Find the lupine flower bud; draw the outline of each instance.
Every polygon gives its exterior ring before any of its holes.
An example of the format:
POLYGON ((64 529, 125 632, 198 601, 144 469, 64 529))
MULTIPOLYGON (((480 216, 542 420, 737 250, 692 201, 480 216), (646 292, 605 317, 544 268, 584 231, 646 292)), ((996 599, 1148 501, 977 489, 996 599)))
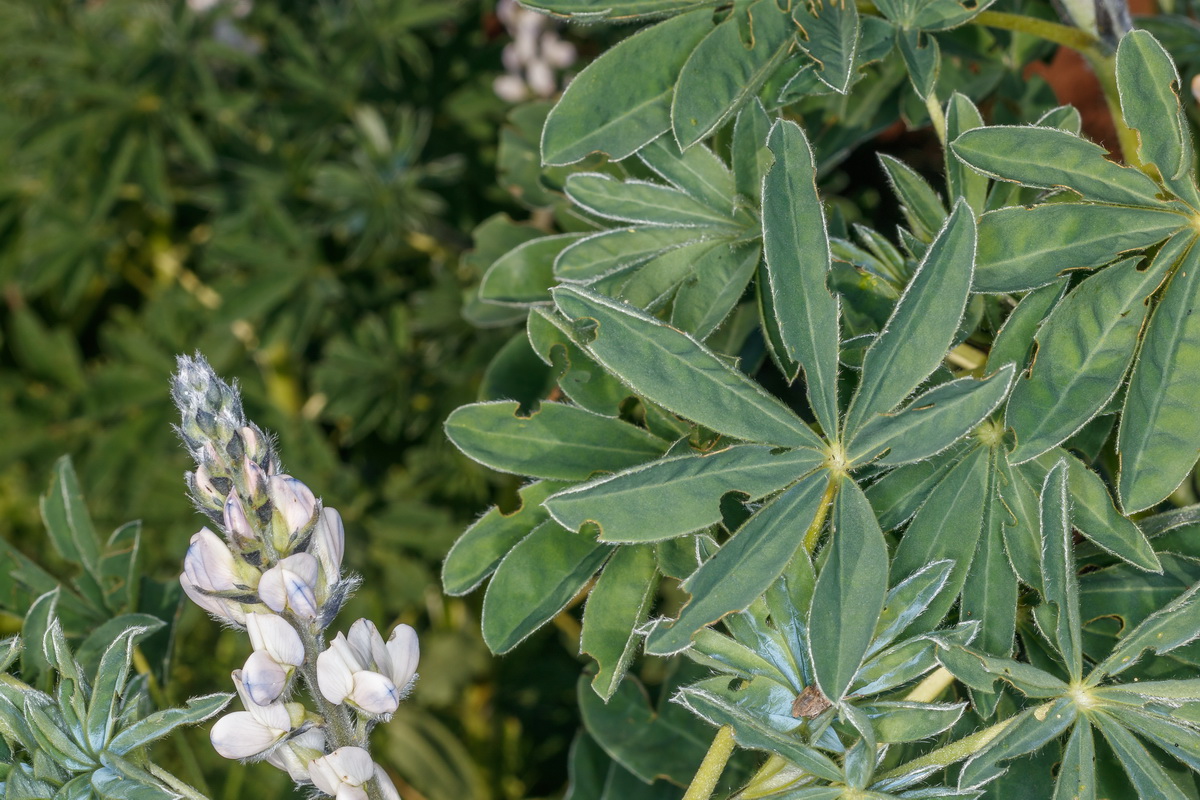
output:
POLYGON ((412 627, 406 624, 400 624, 392 632, 386 645, 390 660, 388 675, 400 689, 402 694, 406 694, 408 689, 415 678, 419 657, 419 644, 416 632, 412 627))
POLYGON ((317 501, 311 490, 302 482, 290 476, 284 475, 274 475, 269 478, 269 492, 274 506, 281 514, 289 536, 294 537, 312 522, 317 509, 317 501))
POLYGON ((339 512, 332 508, 322 508, 320 516, 314 529, 310 552, 318 559, 322 580, 319 585, 319 595, 324 593, 340 579, 341 567, 344 551, 344 529, 339 512))
POLYGON ((373 622, 361 618, 353 623, 347 637, 347 641, 357 657, 367 668, 382 674, 393 682, 403 696, 408 685, 414 677, 419 657, 419 645, 415 629, 405 624, 400 624, 393 631, 386 645, 373 622))
POLYGON ((246 628, 254 650, 266 651, 276 662, 298 667, 303 663, 304 649, 301 639, 293 627, 281 617, 273 614, 249 613, 246 618, 246 628))
POLYGON ((223 505, 223 513, 225 529, 235 545, 240 547, 251 543, 256 540, 255 532, 246 514, 244 506, 236 491, 231 491, 223 505))
POLYGON ((284 692, 288 684, 293 668, 286 668, 278 662, 265 650, 257 650, 248 657, 242 670, 242 677, 246 692, 251 700, 259 706, 266 706, 277 700, 284 692))
POLYGON ((341 800, 365 800, 368 796, 362 785, 374 777, 376 768, 368 752, 364 748, 346 746, 339 748, 328 755, 313 760, 309 766, 309 775, 314 785, 322 791, 341 800))
POLYGON ((346 702, 371 716, 388 717, 399 707, 400 691, 389 677, 368 668, 369 659, 360 658, 343 633, 339 633, 333 640, 328 648, 317 656, 318 688, 326 699, 335 704, 346 702))
MULTIPOLYGON (((287 772, 292 779, 298 783, 310 781, 308 766, 312 761, 324 754, 325 742, 324 732, 318 728, 312 728, 289 739, 266 756, 265 760, 274 766, 287 772)), ((394 798, 384 788, 384 796, 390 800, 394 798)), ((397 794, 393 800, 400 800, 397 794)))
POLYGON ((209 470, 206 465, 200 464, 192 476, 192 487, 197 500, 206 508, 216 509, 221 507, 224 503, 224 496, 214 484, 209 470))
POLYGON ((289 611, 300 619, 317 619, 319 609, 315 596, 315 587, 319 572, 317 559, 307 553, 297 553, 281 560, 276 566, 263 573, 258 586, 260 599, 270 608, 279 613, 289 611))
POLYGON ((245 610, 242 603, 227 598, 215 597, 208 593, 239 591, 252 592, 254 577, 248 570, 244 579, 239 573, 237 562, 224 541, 207 528, 193 535, 184 563, 184 572, 180 577, 180 582, 185 592, 198 605, 218 617, 242 624, 245 620, 245 610))

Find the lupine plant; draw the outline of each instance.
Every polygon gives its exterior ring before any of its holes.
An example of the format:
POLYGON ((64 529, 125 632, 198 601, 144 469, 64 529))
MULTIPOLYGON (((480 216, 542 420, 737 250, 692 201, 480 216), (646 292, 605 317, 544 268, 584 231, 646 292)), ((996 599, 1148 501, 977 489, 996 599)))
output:
POLYGON ((465 532, 443 565, 445 591, 463 595, 491 577, 483 598, 482 635, 496 653, 506 653, 553 619, 593 662, 578 684, 583 729, 572 752, 570 800, 731 796, 743 799, 1195 797, 1200 760, 1200 519, 1194 472, 1200 445, 1200 203, 1191 127, 1174 60, 1150 32, 1132 30, 1120 5, 1063 3, 1064 25, 1034 2, 962 3, 952 0, 709 3, 702 0, 534 0, 526 5, 574 22, 647 21, 580 72, 558 101, 516 110, 506 147, 541 167, 506 176, 544 227, 486 225, 476 233, 480 253, 491 253, 478 301, 527 315, 526 330, 492 364, 520 393, 485 388, 481 402, 460 408, 446 421, 447 436, 472 460, 529 479, 515 507, 493 508, 465 532), (1058 44, 1079 49, 1091 64, 1112 115, 1119 155, 1080 135, 1080 115, 1015 76, 1058 44), (871 227, 867 196, 846 179, 874 137, 900 120, 929 126, 944 156, 939 170, 883 155, 878 165, 904 220, 892 236, 871 227))
POLYGON ((362 618, 327 643, 326 634, 358 579, 343 575, 344 529, 337 510, 323 505, 303 482, 283 473, 271 439, 245 417, 236 388, 222 381, 202 357, 180 357, 171 392, 183 417, 177 431, 197 464, 186 480, 195 505, 224 535, 205 527, 192 537, 180 579, 185 594, 219 621, 246 630, 254 650, 241 669, 233 672, 233 681, 245 710, 222 716, 211 729, 212 746, 227 759, 264 760, 285 771, 299 784, 309 784, 340 800, 399 798, 390 777, 370 756, 368 738, 373 726, 390 719, 416 679, 418 644, 414 629, 399 624, 385 642, 374 623, 362 618), (294 684, 301 680, 313 707, 294 699, 294 684))

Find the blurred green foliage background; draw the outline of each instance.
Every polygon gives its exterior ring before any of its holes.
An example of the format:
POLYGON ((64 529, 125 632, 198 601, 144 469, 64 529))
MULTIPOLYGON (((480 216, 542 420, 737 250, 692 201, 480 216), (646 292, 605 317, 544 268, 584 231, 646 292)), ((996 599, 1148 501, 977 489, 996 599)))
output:
MULTIPOLYGON (((505 38, 490 4, 451 0, 254 0, 195 11, 181 0, 0 0, 0 348, 0 533, 6 541, 0 565, 0 628, 14 633, 34 593, 16 573, 20 551, 66 578, 71 571, 47 545, 37 507, 58 456, 70 453, 101 536, 132 518, 143 520, 142 569, 171 600, 187 539, 202 523, 184 497, 186 454, 176 441, 167 384, 176 354, 201 351, 224 377, 239 379, 249 416, 278 435, 285 466, 341 511, 348 525, 347 564, 365 579, 344 618, 413 623, 422 633, 421 687, 381 737, 379 758, 411 785, 401 787, 405 798, 510 798, 549 795, 562 790, 579 665, 549 630, 514 660, 492 660, 478 636, 478 598, 444 599, 435 576, 441 559, 461 529, 490 502, 509 502, 516 485, 460 457, 442 438, 440 423, 454 407, 475 399, 485 366, 511 334, 503 314, 481 333, 462 314, 464 290, 479 281, 478 264, 462 255, 478 222, 515 206, 495 181, 497 134, 508 106, 491 91, 505 38)), ((246 657, 243 640, 187 607, 176 629, 174 657, 162 669, 169 701, 229 688, 228 673, 246 657)), ((187 779, 203 773, 213 798, 284 797, 291 791, 286 776, 264 765, 238 766, 213 754, 205 730, 194 730, 190 748, 162 755, 187 779)))

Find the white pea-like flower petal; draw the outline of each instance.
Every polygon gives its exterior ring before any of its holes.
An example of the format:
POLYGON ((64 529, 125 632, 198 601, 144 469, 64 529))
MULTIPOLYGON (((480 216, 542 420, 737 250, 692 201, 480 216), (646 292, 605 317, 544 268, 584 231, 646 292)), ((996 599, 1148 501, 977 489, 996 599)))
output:
POLYGON ((324 697, 331 703, 341 704, 353 689, 354 682, 353 675, 365 666, 358 661, 343 634, 338 633, 328 647, 316 657, 318 687, 324 697))
POLYGON ((317 501, 312 491, 302 482, 288 475, 274 475, 269 478, 269 492, 273 505, 282 515, 289 533, 293 535, 304 528, 312 521, 317 508, 317 501))
POLYGON ((419 641, 415 630, 407 624, 400 624, 392 632, 386 644, 389 662, 388 676, 403 693, 415 676, 419 660, 419 641))
POLYGON ((505 74, 496 77, 493 82, 493 91, 498 97, 507 102, 516 103, 525 100, 529 95, 528 87, 518 75, 510 74, 505 74))
POLYGON ((255 533, 246 514, 244 506, 236 491, 231 491, 224 502, 223 513, 225 529, 235 542, 240 541, 248 542, 255 539, 255 533))
POLYGON ((347 746, 339 748, 328 755, 313 760, 309 765, 309 776, 315 786, 326 794, 340 798, 358 796, 350 792, 343 794, 343 790, 359 789, 375 775, 375 765, 367 751, 358 747, 347 746))
POLYGON ((243 759, 252 758, 268 751, 280 742, 288 733, 288 729, 272 727, 260 721, 257 716, 247 711, 231 712, 218 720, 210 733, 210 739, 215 750, 226 759, 243 759))
POLYGON ((276 767, 287 772, 294 781, 299 783, 310 781, 308 766, 311 761, 323 755, 325 746, 325 737, 322 729, 313 727, 289 739, 266 756, 266 761, 276 767))
POLYGON ((245 624, 245 614, 240 604, 234 603, 212 596, 200 591, 184 573, 180 578, 180 583, 186 595, 195 603, 207 612, 220 619, 245 624))
POLYGON ((386 671, 386 662, 388 655, 384 641, 374 623, 366 619, 359 619, 353 623, 346 637, 348 643, 362 667, 377 670, 382 668, 386 671))
POLYGON ((277 663, 300 667, 304 660, 304 647, 298 633, 286 620, 276 614, 250 613, 246 616, 246 628, 254 650, 265 650, 277 663))
POLYGON ((364 712, 373 716, 387 716, 393 714, 398 708, 400 700, 400 692, 396 685, 387 677, 375 671, 363 670, 353 674, 353 687, 346 700, 364 712))
POLYGON ((190 543, 184 562, 184 574, 196 588, 206 591, 226 591, 238 588, 238 578, 235 559, 225 542, 208 528, 203 528, 191 537, 190 543))
POLYGON ((281 613, 288 611, 303 619, 315 619, 319 612, 315 594, 315 586, 319 567, 315 558, 307 553, 298 553, 284 559, 262 574, 258 588, 261 601, 274 611, 281 613))
POLYGON ((374 775, 381 794, 384 800, 401 800, 400 795, 390 777, 377 763, 374 767, 374 775))
POLYGON ((292 668, 286 668, 273 659, 266 650, 257 650, 250 655, 242 669, 242 679, 246 693, 254 704, 264 706, 274 703, 285 691, 292 672, 292 668))
POLYGON ((545 61, 538 58, 533 58, 526 64, 526 79, 531 90, 539 96, 548 97, 554 94, 557 89, 557 83, 552 67, 545 61))
POLYGON ((342 561, 344 554, 344 529, 340 513, 334 508, 323 508, 315 528, 310 552, 318 559, 321 574, 327 586, 337 583, 340 578, 342 561))

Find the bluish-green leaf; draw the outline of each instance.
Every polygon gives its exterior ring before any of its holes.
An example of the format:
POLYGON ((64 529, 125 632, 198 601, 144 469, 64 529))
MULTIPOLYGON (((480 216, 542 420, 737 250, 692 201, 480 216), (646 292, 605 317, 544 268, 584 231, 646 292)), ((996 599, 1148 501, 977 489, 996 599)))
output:
POLYGON ((95 680, 86 720, 86 737, 91 750, 96 753, 102 750, 112 735, 116 722, 117 705, 128 675, 134 639, 139 634, 144 632, 142 628, 132 627, 126 629, 113 640, 101 658, 95 680))
POLYGON ((1049 203, 1028 208, 1015 207, 986 212, 979 220, 979 240, 974 290, 980 292, 1009 292, 1033 289, 1051 282, 1065 271, 1093 267, 1112 261, 1123 253, 1156 244, 1188 223, 1184 217, 1173 212, 1150 209, 1075 203, 1049 203))
POLYGON ((1076 720, 1077 714, 1071 698, 1062 698, 1047 705, 1025 710, 1018 715, 994 738, 979 750, 964 764, 959 777, 959 788, 967 788, 980 785, 1001 772, 998 762, 1037 750, 1060 735, 1076 720))
POLYGON ((931 738, 946 730, 962 716, 966 703, 947 704, 898 701, 882 701, 859 706, 871 718, 880 743, 897 743, 918 741, 931 738))
POLYGON ((671 136, 663 135, 638 151, 639 159, 675 187, 720 212, 730 213, 734 206, 735 183, 733 174, 715 153, 707 147, 691 147, 682 152, 671 136))
POLYGON ((796 28, 789 15, 772 0, 758 0, 742 10, 742 5, 735 9, 734 16, 721 23, 698 44, 680 71, 672 102, 671 123, 676 141, 685 149, 706 137, 754 96, 786 56, 794 41, 796 28), (740 20, 735 16, 744 12, 749 18, 751 41, 743 42, 740 20))
MULTIPOLYGON (((541 141, 542 159, 550 165, 570 164, 600 150, 616 161, 625 158, 670 128, 671 101, 678 73, 696 45, 712 30, 712 11, 703 7, 651 26, 612 47, 575 77, 547 118, 541 141)), ((621 0, 617 2, 594 3, 589 0, 567 0, 604 17, 651 6, 663 8, 659 13, 702 5, 691 0, 621 0)))
POLYGON ((868 652, 868 656, 891 644, 925 609, 945 587, 953 565, 949 560, 932 562, 906 578, 889 590, 876 629, 873 641, 868 652))
POLYGON ((828 437, 835 437, 838 429, 837 374, 839 339, 838 303, 825 286, 831 259, 823 209, 816 188, 816 172, 812 151, 801 127, 783 119, 772 127, 767 142, 774 159, 762 185, 763 242, 771 305, 787 356, 800 364, 805 373, 810 403, 828 437))
POLYGON ((923 242, 929 242, 940 229, 944 223, 947 213, 941 198, 919 173, 909 165, 887 154, 879 154, 880 162, 901 205, 901 210, 914 235, 923 242))
POLYGON ((818 467, 823 458, 816 450, 802 449, 778 453, 769 447, 757 445, 736 445, 715 452, 664 459, 561 491, 545 502, 546 509, 565 527, 576 530, 588 522, 598 526, 600 540, 613 543, 654 541, 679 536, 706 528, 721 520, 720 501, 729 492, 743 493, 751 500, 757 500, 789 484, 818 467))
POLYGON ((1054 800, 1096 800, 1095 747, 1093 730, 1087 718, 1083 717, 1078 720, 1067 743, 1060 766, 1055 786, 1054 800))
POLYGON ((852 463, 866 460, 883 452, 877 463, 886 466, 893 466, 927 459, 949 447, 967 435, 1000 405, 1007 394, 1015 371, 1011 364, 984 379, 963 378, 937 386, 914 399, 902 409, 893 413, 882 413, 867 421, 855 435, 847 449, 852 463))
MULTIPOLYGON (((947 148, 945 152, 945 171, 950 203, 960 198, 964 199, 976 214, 982 213, 987 199, 988 179, 968 167, 947 148)), ((945 113, 946 137, 947 141, 953 141, 968 130, 982 127, 984 123, 981 115, 970 99, 960 92, 954 92, 946 105, 945 113)))
POLYGON ((1083 656, 1078 584, 1072 534, 1073 530, 1068 489, 1068 463, 1062 459, 1047 475, 1041 493, 1042 567, 1042 589, 1043 601, 1053 613, 1047 615, 1053 620, 1053 627, 1042 632, 1056 645, 1074 682, 1082 678, 1083 656))
POLYGON ((761 260, 761 250, 757 241, 732 245, 722 240, 717 240, 697 257, 692 266, 692 276, 682 282, 675 296, 672 308, 671 325, 702 340, 707 339, 726 319, 742 297, 761 260))
POLYGON ((641 636, 638 630, 645 620, 658 586, 657 564, 654 550, 649 544, 619 547, 606 566, 590 593, 584 613, 580 649, 595 658, 599 668, 592 681, 592 687, 598 695, 606 700, 612 696, 624 675, 641 636))
POLYGON ((445 422, 446 436, 470 458, 499 471, 557 480, 580 480, 600 471, 616 471, 657 457, 667 449, 667 443, 638 427, 561 403, 544 402, 528 417, 518 416, 519 403, 502 401, 461 406, 445 422))
POLYGON ((577 173, 570 176, 565 185, 566 194, 582 208, 603 217, 623 222, 652 225, 711 228, 736 234, 738 228, 728 214, 715 210, 680 190, 662 184, 631 180, 623 182, 603 173, 577 173))
POLYGON ((794 5, 792 12, 793 17, 807 35, 799 40, 800 45, 820 67, 816 74, 821 81, 839 93, 845 94, 849 88, 856 69, 856 55, 859 43, 860 21, 856 4, 843 0, 838 2, 824 2, 811 5, 806 3, 794 5))
POLYGON ((635 226, 602 231, 572 243, 560 252, 554 262, 554 273, 560 280, 587 284, 645 263, 657 255, 673 248, 687 244, 705 236, 706 232, 684 227, 635 226))
POLYGON ((748 200, 759 197, 763 178, 772 160, 765 144, 772 122, 759 99, 755 98, 747 103, 736 117, 733 130, 732 163, 737 194, 748 200))
POLYGON ((940 52, 937 40, 934 36, 918 28, 898 27, 896 33, 897 46, 904 60, 912 84, 916 92, 922 99, 928 97, 935 87, 940 69, 940 52))
POLYGON ((1153 181, 1140 171, 1109 160, 1103 147, 1056 128, 1024 126, 994 126, 967 131, 951 142, 951 148, 958 157, 987 176, 1040 188, 1067 188, 1079 193, 1083 199, 1115 204, 1158 207, 1164 204, 1156 197, 1160 191, 1153 181))
POLYGON ((932 490, 958 461, 964 449, 960 446, 951 448, 925 461, 904 465, 889 472, 867 489, 866 493, 876 511, 880 525, 886 531, 900 526, 916 512, 932 490))
POLYGON ((155 712, 119 732, 108 745, 107 752, 123 755, 169 734, 181 726, 198 724, 220 712, 229 702, 234 695, 226 693, 208 695, 189 699, 184 707, 171 708, 155 712))
POLYGON ((971 286, 975 255, 976 234, 974 216, 965 203, 959 202, 931 245, 882 332, 865 354, 860 385, 847 413, 845 432, 852 437, 861 426, 875 414, 892 410, 940 364, 957 331, 971 286))
POLYGON ((1122 38, 1116 55, 1116 79, 1123 114, 1127 124, 1137 132, 1141 159, 1156 166, 1168 187, 1195 207, 1198 198, 1191 174, 1194 167, 1191 128, 1182 109, 1179 96, 1180 78, 1170 56, 1148 31, 1133 31, 1122 38))
POLYGON ((532 308, 527 319, 526 331, 530 345, 542 361, 554 369, 559 387, 573 403, 594 413, 615 417, 620 414, 620 405, 630 394, 627 388, 609 374, 581 349, 566 321, 551 309, 532 308))
POLYGON ((946 589, 933 601, 921 618, 920 629, 930 630, 939 624, 961 591, 980 535, 985 504, 987 499, 989 451, 981 446, 971 452, 953 468, 931 493, 906 530, 894 555, 892 569, 898 574, 910 574, 930 563, 948 558, 954 564, 946 589))
POLYGON ((1158 800, 1187 800, 1188 796, 1176 783, 1148 750, 1124 727, 1102 709, 1090 717, 1109 744, 1134 787, 1139 798, 1154 798, 1158 800))
POLYGON ((593 338, 586 346, 594 357, 635 391, 676 414, 736 438, 782 446, 823 448, 819 437, 785 405, 682 332, 676 330, 629 306, 594 293, 570 287, 560 287, 553 292, 561 312, 578 323, 594 323, 593 338))
POLYGON ((539 481, 519 490, 520 507, 506 514, 497 507, 492 508, 464 532, 450 549, 442 568, 443 590, 449 595, 460 596, 473 590, 491 573, 511 548, 548 518, 548 512, 541 506, 544 499, 564 487, 563 482, 539 481))
POLYGON ((64 456, 55 463, 54 479, 48 492, 40 500, 41 515, 52 543, 64 558, 82 567, 83 571, 77 578, 77 585, 83 595, 99 609, 106 608, 99 570, 100 562, 100 543, 85 504, 75 471, 69 457, 64 456))
POLYGON ((883 608, 889 570, 887 548, 872 508, 861 490, 849 480, 845 480, 839 489, 832 513, 830 552, 817 580, 809 616, 809 651, 815 680, 824 695, 833 703, 839 702, 846 693, 871 643, 883 608))
POLYGON ((482 617, 482 637, 494 653, 501 654, 509 651, 561 611, 586 584, 609 556, 612 548, 562 527, 551 519, 536 528, 512 549, 499 564, 485 594, 482 617))
POLYGON ((103 655, 126 629, 136 627, 140 629, 133 639, 135 645, 164 627, 167 623, 158 617, 143 613, 122 614, 105 621, 90 631, 76 649, 75 656, 87 674, 93 674, 103 655))
MULTIPOLYGON (((645 647, 647 653, 661 655, 677 652, 686 648, 697 630, 730 614, 744 609, 765 592, 783 572, 805 538, 805 534, 818 512, 828 481, 827 473, 817 472, 795 484, 757 511, 719 550, 681 585, 692 596, 673 623, 660 623, 649 635, 645 647)), ((886 551, 882 565, 886 572, 886 551)))
POLYGON ((1105 660, 1095 669, 1095 675, 1117 675, 1138 661, 1146 649, 1151 649, 1161 655, 1200 638, 1200 584, 1196 584, 1165 606, 1154 612, 1118 641, 1117 645, 1105 660))
POLYGON ((1146 330, 1130 379, 1118 433, 1118 451, 1121 455, 1119 489, 1122 505, 1127 512, 1134 512, 1155 504, 1172 493, 1190 473, 1200 453, 1200 423, 1196 403, 1200 393, 1200 312, 1200 248, 1193 243, 1170 280, 1146 330))
POLYGON ((1059 301, 1067 287, 1065 280, 1057 283, 1052 283, 1027 293, 1011 312, 993 341, 988 356, 986 369, 993 370, 1010 363, 1015 364, 1018 370, 1024 371, 1029 359, 1034 337, 1049 312, 1059 301))
POLYGON ((549 302, 548 290, 555 284, 554 265, 556 259, 566 247, 580 240, 583 234, 568 233, 536 239, 518 246, 493 263, 484 276, 479 287, 479 297, 487 302, 510 305, 524 305, 549 302))
POLYGON ((1128 259, 1109 266, 1084 280, 1055 307, 1036 334, 1036 355, 1029 374, 1017 380, 1007 407, 1005 421, 1015 432, 1017 444, 1009 459, 1018 464, 1043 453, 1070 437, 1107 405, 1120 386, 1129 366, 1147 313, 1146 300, 1162 280, 1163 272, 1157 269, 1140 270, 1138 259, 1128 259))

